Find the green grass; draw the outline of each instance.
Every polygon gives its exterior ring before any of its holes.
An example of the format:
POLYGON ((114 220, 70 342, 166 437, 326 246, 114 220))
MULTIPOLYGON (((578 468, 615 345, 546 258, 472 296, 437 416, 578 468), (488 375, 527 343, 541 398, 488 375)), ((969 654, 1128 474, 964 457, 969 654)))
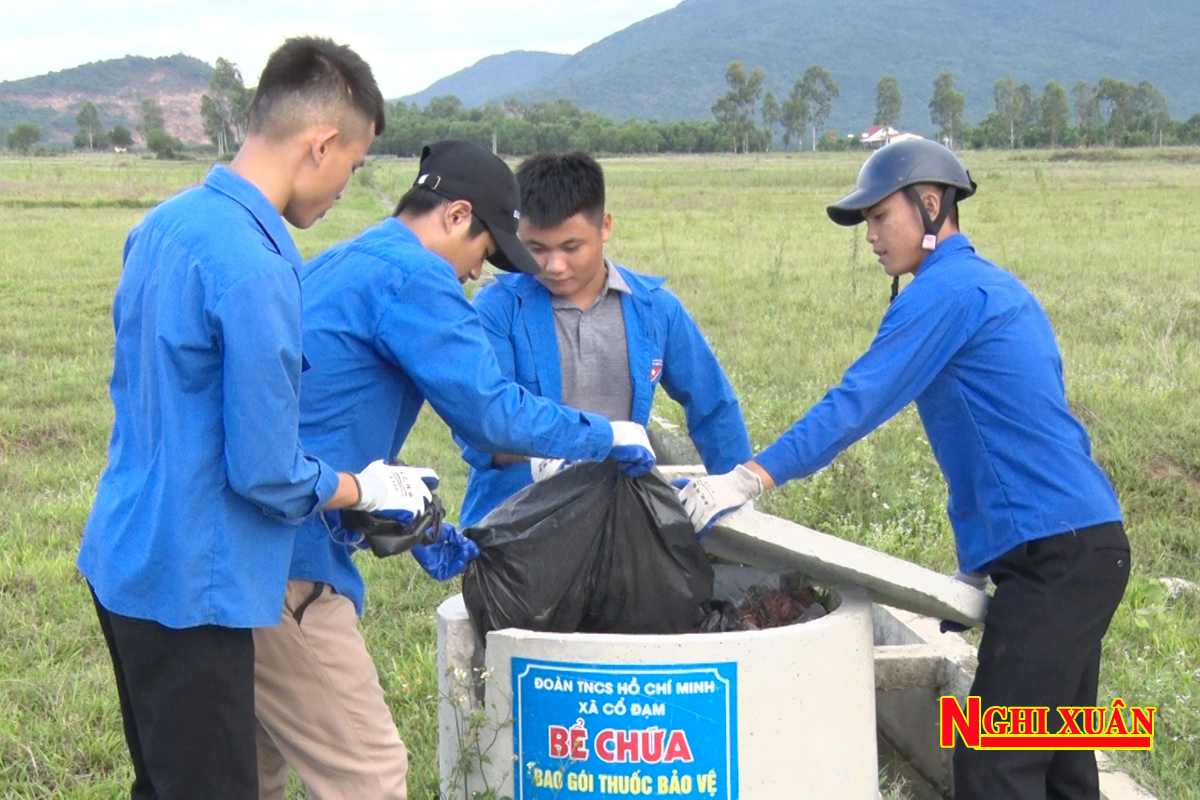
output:
MULTIPOLYGON (((1046 154, 967 153, 981 193, 963 205, 963 225, 981 251, 1022 278, 1038 296, 1055 326, 1064 357, 1069 397, 1122 498, 1134 554, 1132 582, 1107 639, 1100 699, 1159 707, 1155 750, 1113 754, 1117 763, 1162 798, 1196 797, 1200 781, 1200 682, 1200 596, 1169 600, 1157 577, 1200 579, 1200 283, 1196 280, 1194 220, 1200 215, 1200 159, 1182 151, 1148 151, 1113 161, 1053 160, 1046 154)), ((79 156, 0 162, 0 571, 0 796, 117 797, 130 780, 110 664, 84 587, 72 564, 105 456, 112 413, 106 390, 111 361, 110 303, 125 234, 151 204, 203 178, 205 163, 79 156)), ((889 284, 856 230, 839 229, 826 219, 823 206, 852 186, 861 154, 632 159, 607 162, 614 259, 638 270, 665 275, 712 341, 742 398, 756 448, 767 445, 823 393, 871 340, 887 301, 889 284)), ((943 509, 945 490, 912 407, 815 476, 773 493, 763 504, 770 511, 940 570, 953 569, 952 539, 943 509)), ((458 587, 432 583, 410 559, 363 560, 369 599, 363 628, 399 728, 411 750, 410 796, 423 799, 436 793, 435 607, 458 587)), ((307 257, 379 220, 413 179, 415 162, 379 160, 363 171, 327 218, 296 238, 307 257)), ((404 451, 409 462, 432 464, 443 477, 443 496, 456 514, 467 475, 443 423, 425 412, 404 451)), ((663 401, 656 413, 682 423, 680 411, 663 401)))

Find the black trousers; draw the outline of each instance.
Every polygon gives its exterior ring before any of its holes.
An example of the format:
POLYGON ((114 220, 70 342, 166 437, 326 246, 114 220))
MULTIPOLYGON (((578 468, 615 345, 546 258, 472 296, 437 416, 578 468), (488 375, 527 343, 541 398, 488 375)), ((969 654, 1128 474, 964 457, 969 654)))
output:
MULTIPOLYGON (((1063 725, 1057 707, 1096 705, 1102 639, 1124 593, 1130 570, 1129 542, 1120 523, 1112 522, 1019 545, 987 566, 996 589, 986 615, 978 668, 970 693, 980 698, 983 710, 993 706, 1045 706, 1050 708, 1047 717, 1048 732, 1055 732, 1063 725)), ((1093 751, 989 751, 968 749, 959 740, 954 751, 955 800, 1003 798, 1015 800, 1096 800, 1099 796, 1098 773, 1093 751)))
POLYGON ((254 704, 254 648, 251 630, 206 626, 172 630, 156 622, 117 615, 102 607, 93 590, 92 596, 113 663, 127 745, 134 765, 135 779, 131 792, 131 800, 257 800, 256 723, 254 704))

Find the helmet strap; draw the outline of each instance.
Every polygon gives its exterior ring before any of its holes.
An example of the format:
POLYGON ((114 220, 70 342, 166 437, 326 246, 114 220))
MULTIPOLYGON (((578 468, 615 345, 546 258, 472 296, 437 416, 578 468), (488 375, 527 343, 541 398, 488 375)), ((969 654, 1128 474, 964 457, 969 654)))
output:
MULTIPOLYGON (((932 252, 936 247, 938 234, 956 200, 957 189, 953 186, 946 186, 943 190, 939 212, 935 220, 931 218, 915 187, 911 185, 904 188, 904 192, 916 205, 921 215, 925 232, 922 242, 922 249, 932 252)), ((899 276, 894 276, 889 304, 895 300, 898 295, 899 285, 899 276)))
POLYGON ((935 220, 931 218, 915 187, 911 185, 904 188, 905 193, 916 205, 921 215, 925 232, 922 243, 923 250, 933 251, 936 247, 938 234, 956 200, 957 189, 953 186, 946 186, 943 191, 938 215, 935 220))

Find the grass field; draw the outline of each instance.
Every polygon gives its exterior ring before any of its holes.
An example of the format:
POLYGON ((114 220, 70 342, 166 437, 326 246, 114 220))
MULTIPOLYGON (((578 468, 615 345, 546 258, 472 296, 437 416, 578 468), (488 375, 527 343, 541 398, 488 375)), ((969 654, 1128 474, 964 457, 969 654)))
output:
MULTIPOLYGON (((1200 578, 1200 287, 1195 220, 1200 218, 1200 153, 1176 150, 1138 152, 1136 159, 1080 161, 1029 153, 969 153, 964 157, 982 188, 963 208, 963 225, 981 252, 1020 276, 1042 301, 1060 338, 1071 405, 1092 434, 1096 455, 1120 491, 1133 550, 1133 578, 1106 642, 1100 701, 1158 707, 1155 749, 1113 756, 1161 798, 1200 797, 1200 594, 1170 598, 1158 577, 1200 578)), ((86 590, 73 565, 79 538, 105 458, 112 413, 107 394, 112 342, 110 307, 126 233, 153 203, 203 178, 207 164, 118 157, 0 160, 0 797, 118 797, 131 781, 111 668, 86 590)), ((890 290, 862 235, 830 224, 822 208, 852 185, 862 154, 634 159, 605 162, 614 230, 609 254, 639 271, 665 275, 712 341, 743 401, 755 446, 764 447, 816 400, 872 338, 890 290)), ((763 504, 769 511, 944 571, 953 570, 952 539, 944 513, 945 489, 911 406, 816 476, 773 493, 763 504)), ((434 584, 409 559, 363 560, 369 599, 363 629, 411 757, 410 797, 425 799, 436 795, 435 606, 457 586, 434 584)), ((320 223, 296 237, 306 258, 380 219, 415 176, 413 161, 374 161, 354 179, 345 199, 320 223)), ((404 450, 407 461, 434 466, 443 478, 443 496, 456 510, 467 475, 443 423, 426 412, 404 450)), ((682 423, 678 409, 660 402, 658 414, 682 423)))

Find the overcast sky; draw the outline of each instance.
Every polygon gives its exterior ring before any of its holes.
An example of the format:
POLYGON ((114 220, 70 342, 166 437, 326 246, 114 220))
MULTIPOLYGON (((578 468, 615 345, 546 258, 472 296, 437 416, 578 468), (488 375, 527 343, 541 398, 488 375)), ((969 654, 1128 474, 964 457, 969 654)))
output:
POLYGON ((676 6, 680 0, 323 0, 205 0, 185 3, 174 0, 21 0, 3 0, 0 15, 0 81, 18 79, 126 55, 159 56, 183 52, 212 64, 219 55, 237 63, 248 85, 254 85, 268 54, 287 37, 300 34, 319 34, 352 46, 370 62, 386 98, 410 94, 489 55, 520 49, 573 53, 639 20, 676 6))

